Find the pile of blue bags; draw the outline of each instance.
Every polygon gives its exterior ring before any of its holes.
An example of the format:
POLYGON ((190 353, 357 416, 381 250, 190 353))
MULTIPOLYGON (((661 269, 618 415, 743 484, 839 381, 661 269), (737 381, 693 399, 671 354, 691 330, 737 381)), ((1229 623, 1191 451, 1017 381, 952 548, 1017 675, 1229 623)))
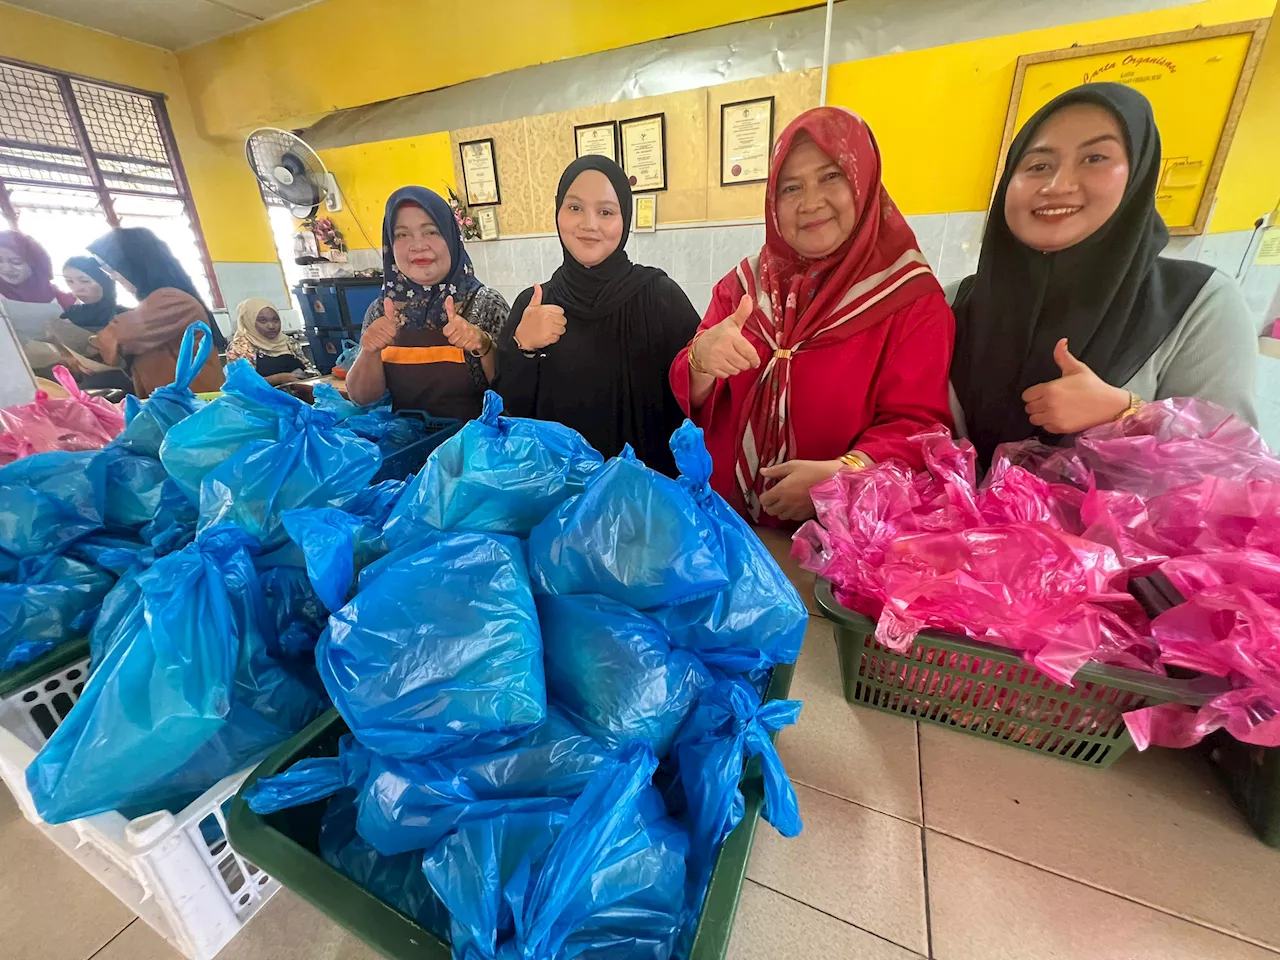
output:
POLYGON ((747 758, 761 756, 766 780, 766 818, 787 836, 801 829, 795 797, 768 735, 797 720, 799 703, 761 700, 773 665, 795 661, 808 617, 800 598, 756 536, 709 487, 710 465, 699 430, 688 422, 671 438, 681 478, 672 480, 647 469, 628 451, 606 463, 579 435, 557 424, 501 417, 501 401, 490 393, 481 416, 444 442, 388 506, 288 511, 283 525, 304 553, 313 587, 333 611, 314 649, 319 678, 349 730, 335 756, 307 759, 249 788, 248 805, 260 814, 325 802, 318 847, 325 861, 448 943, 456 958, 611 956, 660 960, 687 954, 719 848, 745 812, 739 785, 747 758))
POLYGON ((599 957, 662 960, 687 954, 720 845, 745 814, 740 782, 747 759, 759 756, 765 774, 767 819, 788 836, 800 831, 796 800, 769 736, 797 718, 799 703, 761 700, 774 666, 796 660, 807 618, 801 599, 754 534, 709 487, 711 467, 699 430, 688 422, 671 438, 679 479, 651 472, 627 450, 607 462, 576 433, 558 424, 502 417, 499 397, 487 394, 482 414, 439 445, 415 477, 376 482, 385 453, 423 437, 381 408, 358 408, 321 387, 314 406, 272 388, 244 361, 228 366, 223 395, 204 404, 188 388, 211 340, 206 328, 199 344, 189 330, 176 383, 128 409, 125 432, 102 452, 37 454, 0 469, 0 654, 21 660, 88 633, 92 668, 79 700, 26 770, 39 815, 52 824, 113 809, 130 816, 183 806, 226 777, 236 776, 332 705, 348 727, 335 756, 310 758, 250 788, 248 802, 259 813, 321 803, 318 850, 326 862, 452 946, 457 960, 599 957))

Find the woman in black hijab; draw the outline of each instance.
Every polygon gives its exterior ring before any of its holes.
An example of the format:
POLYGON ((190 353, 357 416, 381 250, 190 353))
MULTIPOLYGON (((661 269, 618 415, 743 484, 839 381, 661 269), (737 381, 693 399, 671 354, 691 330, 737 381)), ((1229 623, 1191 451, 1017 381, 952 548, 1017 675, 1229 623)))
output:
POLYGON ((630 228, 633 201, 627 178, 618 165, 600 156, 585 156, 570 164, 560 179, 556 195, 558 231, 565 259, 547 283, 523 291, 514 304, 500 340, 495 387, 509 415, 557 421, 578 431, 607 458, 615 455, 629 442, 643 463, 671 475, 675 469, 667 441, 685 417, 668 384, 667 369, 697 329, 701 318, 680 287, 660 270, 631 263, 624 249, 630 228))
POLYGON ((125 311, 124 307, 118 306, 116 298, 116 284, 104 270, 95 258, 87 257, 70 257, 63 266, 63 279, 78 302, 63 311, 62 317, 90 332, 97 332, 107 325, 114 316, 125 311))
POLYGON ((977 273, 961 282, 952 299, 958 329, 951 377, 963 415, 963 425, 985 464, 999 443, 1035 436, 1073 434, 1132 412, 1143 401, 1190 395, 1213 401, 1254 423, 1253 388, 1257 332, 1234 281, 1204 263, 1160 258, 1170 235, 1155 206, 1162 169, 1160 139, 1149 101, 1136 90, 1116 83, 1093 83, 1072 89, 1052 100, 1026 123, 1014 140, 987 221, 977 273))

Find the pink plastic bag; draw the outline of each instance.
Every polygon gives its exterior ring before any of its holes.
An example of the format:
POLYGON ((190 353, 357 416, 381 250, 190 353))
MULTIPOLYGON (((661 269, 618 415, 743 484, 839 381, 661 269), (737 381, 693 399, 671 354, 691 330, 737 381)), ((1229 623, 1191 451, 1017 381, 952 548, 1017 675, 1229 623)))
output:
POLYGON ((1270 598, 1280 589, 1267 575, 1274 563, 1265 554, 1224 558, 1187 558, 1161 567, 1180 590, 1201 588, 1185 602, 1158 616, 1151 625, 1161 648, 1161 661, 1228 680, 1232 688, 1198 709, 1177 705, 1165 705, 1125 714, 1126 723, 1140 750, 1149 745, 1183 747, 1192 745, 1214 730, 1225 729, 1239 741, 1265 746, 1280 746, 1280 608, 1237 582, 1212 583, 1237 579, 1259 584, 1270 598))
POLYGON ((66 367, 58 366, 53 369, 54 376, 70 395, 66 398, 51 398, 43 391, 38 391, 32 403, 0 410, 0 424, 5 432, 0 435, 0 463, 7 463, 34 453, 56 451, 82 451, 102 448, 124 429, 124 415, 116 406, 100 398, 91 396, 82 391, 66 367))

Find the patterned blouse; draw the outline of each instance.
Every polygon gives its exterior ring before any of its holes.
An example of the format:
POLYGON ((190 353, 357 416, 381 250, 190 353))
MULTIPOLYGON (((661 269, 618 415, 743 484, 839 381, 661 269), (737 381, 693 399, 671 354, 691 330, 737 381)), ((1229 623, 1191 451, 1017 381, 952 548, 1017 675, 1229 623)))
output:
MULTIPOLYGON (((457 310, 457 314, 489 335, 496 343, 510 312, 510 307, 499 292, 487 286, 481 286, 469 301, 463 303, 457 310)), ((480 387, 486 390, 490 385, 485 375, 479 358, 473 356, 468 352, 465 357, 473 382, 480 387)), ((361 332, 362 334, 374 320, 385 315, 385 309, 381 298, 377 298, 371 304, 366 313, 361 332)))
MULTIPOLYGON (((228 364, 237 359, 246 359, 257 368, 259 357, 259 350, 255 347, 250 339, 242 333, 236 333, 228 343, 225 357, 228 364)), ((298 367, 304 370, 304 375, 315 376, 319 373, 306 355, 300 343, 292 336, 286 335, 286 339, 289 345, 290 352, 298 362, 298 367)))

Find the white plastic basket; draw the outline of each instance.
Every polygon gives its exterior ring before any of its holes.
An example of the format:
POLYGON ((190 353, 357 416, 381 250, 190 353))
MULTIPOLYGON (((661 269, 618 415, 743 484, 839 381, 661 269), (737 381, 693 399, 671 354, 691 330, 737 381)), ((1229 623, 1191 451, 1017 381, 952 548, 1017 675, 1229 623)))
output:
POLYGON ((87 674, 88 660, 71 664, 0 700, 0 774, 26 817, 189 960, 211 960, 278 889, 280 884, 234 852, 226 839, 225 808, 250 770, 225 778, 176 815, 165 811, 130 820, 113 811, 59 825, 48 825, 39 818, 25 782, 25 769, 78 698, 87 674))

